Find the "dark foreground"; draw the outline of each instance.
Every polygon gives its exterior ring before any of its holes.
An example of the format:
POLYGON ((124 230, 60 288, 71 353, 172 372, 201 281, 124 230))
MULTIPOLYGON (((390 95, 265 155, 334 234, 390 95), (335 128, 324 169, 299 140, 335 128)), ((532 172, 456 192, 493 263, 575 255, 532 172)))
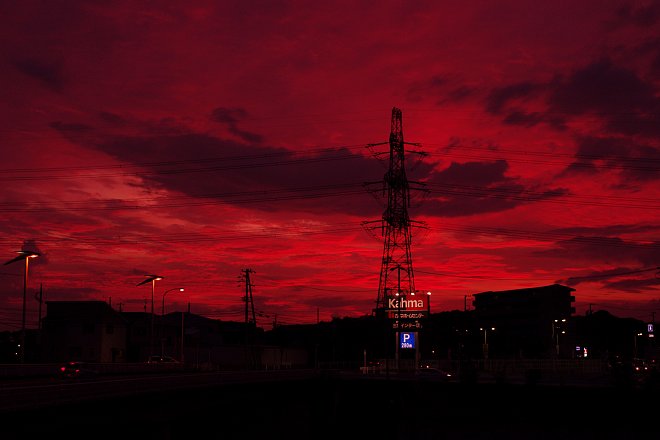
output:
POLYGON ((199 389, 153 392, 125 398, 113 398, 36 408, 2 412, 1 439, 209 439, 498 439, 644 439, 659 438, 660 431, 656 428, 658 390, 621 387, 589 387, 497 384, 443 383, 419 380, 386 380, 326 374, 318 377, 303 380, 221 385, 199 389))

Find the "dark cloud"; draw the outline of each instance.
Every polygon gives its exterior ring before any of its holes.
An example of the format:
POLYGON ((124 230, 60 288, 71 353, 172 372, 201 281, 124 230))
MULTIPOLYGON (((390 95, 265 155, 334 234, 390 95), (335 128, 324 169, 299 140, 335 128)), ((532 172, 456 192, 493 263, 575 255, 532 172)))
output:
POLYGON ((576 71, 564 81, 558 81, 548 97, 549 114, 556 113, 570 115, 592 114, 603 119, 606 128, 611 132, 626 135, 656 136, 660 134, 660 99, 656 97, 655 89, 653 85, 643 80, 632 70, 617 66, 607 59, 602 59, 576 71))
MULTIPOLYGON (((576 277, 570 277, 565 279, 557 280, 556 283, 572 286, 587 282, 596 282, 598 281, 612 283, 617 281, 608 281, 608 280, 625 278, 625 281, 631 281, 630 278, 633 277, 637 282, 640 277, 646 280, 654 278, 654 272, 658 270, 654 268, 635 269, 627 267, 617 267, 617 268, 601 271, 595 271, 587 275, 576 277)), ((656 281, 660 282, 660 279, 656 281)))
POLYGON ((108 124, 116 126, 122 126, 127 123, 126 119, 120 115, 114 113, 101 111, 103 112, 98 113, 101 120, 108 124))
POLYGON ((544 117, 541 113, 537 112, 529 113, 525 113, 521 111, 513 111, 507 115, 503 121, 504 123, 512 125, 521 125, 527 127, 531 127, 536 125, 544 121, 544 117))
POLYGON ((615 12, 620 25, 629 24, 642 27, 653 27, 660 19, 660 4, 656 1, 650 1, 645 4, 639 4, 639 2, 631 2, 623 5, 615 12))
POLYGON ((651 109, 657 104, 653 91, 653 87, 643 81, 631 70, 616 66, 609 59, 602 59, 576 71, 565 81, 561 82, 552 92, 548 99, 551 111, 573 114, 595 112, 606 116, 651 109))
POLYGON ((362 182, 382 178, 384 171, 378 160, 342 148, 312 151, 308 153, 296 153, 280 148, 246 144, 202 134, 191 133, 171 136, 121 136, 109 137, 89 145, 123 161, 141 165, 146 168, 140 175, 159 186, 193 196, 211 197, 229 204, 253 204, 256 209, 268 209, 268 202, 287 203, 290 207, 308 205, 304 200, 312 200, 316 210, 323 212, 341 210, 372 215, 383 207, 363 201, 371 199, 362 187, 362 182), (325 198, 329 203, 317 203, 318 198, 325 198))
POLYGON ((553 230, 553 233, 557 233, 569 235, 598 236, 616 236, 624 234, 643 233, 658 231, 660 231, 660 226, 636 225, 615 224, 601 227, 592 227, 586 226, 563 228, 553 230))
POLYGON ((660 289, 660 279, 654 278, 652 274, 649 278, 643 279, 628 279, 609 282, 604 285, 604 289, 608 289, 632 293, 648 292, 651 289, 660 289))
POLYGON ((508 163, 504 160, 498 160, 494 162, 474 162, 460 163, 452 162, 448 168, 429 177, 429 183, 436 183, 464 185, 484 186, 511 181, 505 176, 505 172, 509 169, 508 163))
POLYGON ((449 102, 454 103, 461 102, 473 95, 476 89, 465 85, 455 85, 447 78, 441 75, 435 75, 425 81, 414 82, 408 89, 407 94, 409 99, 415 103, 429 97, 435 100, 437 104, 441 104, 449 102))
POLYGON ((487 98, 486 105, 486 110, 492 114, 500 114, 503 110, 511 101, 518 100, 524 100, 536 95, 545 87, 542 85, 530 82, 521 82, 518 83, 495 89, 491 92, 487 98))
POLYGON ((625 263, 631 261, 635 261, 645 267, 656 265, 660 258, 660 242, 642 243, 627 241, 620 237, 604 236, 594 236, 581 235, 569 239, 558 241, 555 248, 547 251, 538 252, 539 255, 570 259, 576 262, 583 261, 593 261, 611 263, 625 263))
POLYGON ((629 138, 609 137, 592 137, 586 136, 578 139, 577 143, 576 160, 568 167, 568 171, 576 171, 580 172, 597 170, 602 165, 608 169, 620 170, 622 176, 628 181, 632 180, 637 182, 660 179, 660 149, 647 145, 642 145, 629 138))
POLYGON ((217 108, 212 111, 211 119, 216 122, 226 123, 231 133, 237 136, 246 142, 251 143, 259 143, 263 141, 263 137, 261 135, 245 131, 238 128, 238 122, 248 116, 247 112, 243 109, 239 108, 235 108, 231 109, 227 108, 217 108))
POLYGON ((566 119, 587 114, 602 119, 605 129, 613 134, 650 136, 655 137, 660 136, 660 99, 653 84, 644 80, 640 75, 631 69, 618 66, 608 59, 601 59, 575 71, 567 77, 558 76, 546 84, 527 82, 520 82, 492 90, 487 99, 485 106, 487 112, 497 115, 504 115, 503 123, 528 127, 545 123, 558 130, 566 130, 566 119), (523 108, 524 102, 537 97, 545 98, 547 108, 542 111, 528 111, 523 108))
POLYGON ((448 92, 447 96, 450 102, 459 102, 464 100, 472 95, 476 89, 465 86, 460 86, 448 92))
POLYGON ((504 175, 508 169, 508 163, 503 160, 492 162, 470 162, 462 164, 453 163, 443 171, 432 173, 426 183, 431 191, 432 200, 427 201, 420 209, 422 213, 453 217, 508 210, 523 203, 542 200, 559 196, 566 193, 564 189, 541 190, 526 187, 515 179, 504 175))
POLYGON ((655 73, 656 74, 660 73, 660 50, 657 55, 654 58, 651 65, 652 68, 655 73))
POLYGON ((49 88, 55 91, 61 91, 65 85, 65 79, 62 67, 62 63, 58 61, 50 61, 39 59, 28 58, 14 61, 15 67, 22 73, 39 81, 49 88))
POLYGON ((82 132, 88 132, 92 130, 92 127, 86 124, 74 123, 67 123, 59 121, 55 121, 50 124, 51 128, 63 133, 82 132))

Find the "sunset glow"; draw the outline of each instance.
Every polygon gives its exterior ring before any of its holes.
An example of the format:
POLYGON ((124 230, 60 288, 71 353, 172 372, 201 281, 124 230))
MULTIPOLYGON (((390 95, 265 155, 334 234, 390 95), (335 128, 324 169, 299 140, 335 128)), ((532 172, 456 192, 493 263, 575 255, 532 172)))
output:
MULTIPOLYGON (((30 262, 27 315, 28 328, 37 328, 39 289, 45 300, 103 300, 124 311, 150 311, 151 289, 136 285, 157 272, 156 299, 172 288, 181 290, 167 298, 167 312, 186 310, 220 320, 242 320, 244 311, 242 271, 250 267, 257 325, 308 323, 339 317, 370 315, 376 298, 384 243, 378 225, 387 201, 379 186, 387 172, 391 108, 402 109, 406 145, 406 177, 426 190, 411 190, 410 217, 425 227, 413 228, 412 258, 417 292, 433 292, 432 312, 465 309, 471 294, 560 283, 574 288, 576 314, 602 309, 618 316, 652 321, 660 308, 660 3, 651 1, 597 0, 570 2, 513 0, 454 2, 312 2, 174 1, 52 2, 27 0, 0 4, 1 80, 0 248, 6 262, 23 249, 41 254, 30 262)), ((0 268, 0 330, 20 329, 24 265, 14 263, 0 268)))

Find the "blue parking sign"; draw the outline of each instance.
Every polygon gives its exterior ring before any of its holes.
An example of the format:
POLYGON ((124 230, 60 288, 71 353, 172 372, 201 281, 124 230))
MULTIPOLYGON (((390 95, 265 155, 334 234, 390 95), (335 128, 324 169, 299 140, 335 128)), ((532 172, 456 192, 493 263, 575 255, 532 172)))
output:
POLYGON ((400 348, 405 349, 403 348, 414 349, 415 347, 415 333, 413 332, 403 332, 401 333, 400 334, 400 348))

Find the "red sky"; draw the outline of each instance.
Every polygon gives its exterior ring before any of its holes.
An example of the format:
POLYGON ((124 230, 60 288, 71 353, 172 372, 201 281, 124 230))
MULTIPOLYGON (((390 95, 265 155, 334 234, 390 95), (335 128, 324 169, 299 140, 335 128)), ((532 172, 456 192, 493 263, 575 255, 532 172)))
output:
MULTIPOLYGON (((258 325, 303 323, 340 317, 369 315, 376 302, 383 241, 363 228, 363 222, 380 219, 385 205, 362 185, 384 179, 387 145, 367 149, 366 144, 388 141, 392 107, 402 109, 404 139, 428 156, 407 155, 408 179, 426 183, 429 193, 414 200, 409 216, 427 224, 428 230, 413 230, 412 254, 416 288, 433 292, 432 311, 463 310, 467 294, 561 283, 575 288, 577 314, 604 309, 618 316, 650 320, 660 308, 660 221, 660 3, 651 1, 387 1, 379 2, 197 1, 143 2, 121 1, 21 1, 0 4, 0 109, 0 180, 0 248, 9 261, 20 248, 44 253, 30 264, 27 311, 28 328, 36 328, 38 304, 34 297, 41 285, 46 300, 108 300, 125 311, 141 311, 151 296, 150 285, 135 286, 149 273, 165 277, 156 283, 156 310, 166 289, 186 288, 167 295, 167 311, 183 310, 190 301, 192 312, 225 320, 243 320, 241 272, 250 267, 258 325)), ((0 329, 20 329, 24 265, 16 263, 0 267, 0 329)))

